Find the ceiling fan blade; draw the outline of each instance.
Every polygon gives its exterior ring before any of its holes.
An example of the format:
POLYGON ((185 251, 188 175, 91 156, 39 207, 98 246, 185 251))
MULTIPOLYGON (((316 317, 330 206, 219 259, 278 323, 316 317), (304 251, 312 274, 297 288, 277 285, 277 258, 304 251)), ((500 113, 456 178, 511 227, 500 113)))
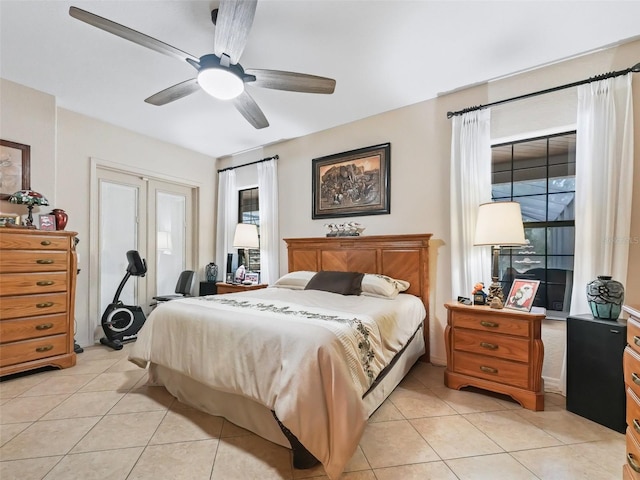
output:
POLYGON ((214 52, 219 58, 224 54, 229 55, 231 64, 237 64, 246 44, 253 21, 257 4, 257 0, 222 0, 219 7, 216 23, 214 52))
POLYGON ((145 99, 145 102, 157 106, 161 106, 182 98, 198 91, 200 88, 196 78, 190 79, 167 88, 145 99))
POLYGON ((197 63, 199 58, 154 38, 107 19, 76 7, 71 6, 68 13, 73 17, 86 23, 133 42, 156 51, 183 61, 190 59, 197 63))
POLYGON ((245 91, 241 94, 232 100, 234 105, 247 121, 257 129, 261 129, 270 126, 265 116, 253 98, 245 91))
POLYGON ((327 94, 334 93, 336 82, 334 79, 323 77, 286 71, 255 69, 246 69, 244 73, 256 76, 256 80, 248 84, 259 87, 297 92, 327 94))

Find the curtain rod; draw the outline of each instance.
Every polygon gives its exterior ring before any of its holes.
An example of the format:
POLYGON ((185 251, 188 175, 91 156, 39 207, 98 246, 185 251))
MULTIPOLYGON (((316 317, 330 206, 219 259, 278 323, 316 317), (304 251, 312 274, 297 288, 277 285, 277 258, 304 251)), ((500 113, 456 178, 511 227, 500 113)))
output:
POLYGON ((279 155, 275 154, 277 155, 275 155, 271 157, 267 157, 260 160, 255 161, 248 163, 236 166, 229 167, 222 169, 218 169, 218 173, 225 171, 243 167, 263 162, 271 160, 277 160, 279 159, 279 155))
POLYGON ((636 73, 640 72, 640 63, 624 70, 616 71, 598 75, 587 79, 547 89, 514 97, 489 103, 485 105, 471 106, 455 112, 447 111, 447 118, 450 119, 455 116, 493 106, 511 102, 549 93, 589 83, 619 76, 624 75, 630 72, 636 73))

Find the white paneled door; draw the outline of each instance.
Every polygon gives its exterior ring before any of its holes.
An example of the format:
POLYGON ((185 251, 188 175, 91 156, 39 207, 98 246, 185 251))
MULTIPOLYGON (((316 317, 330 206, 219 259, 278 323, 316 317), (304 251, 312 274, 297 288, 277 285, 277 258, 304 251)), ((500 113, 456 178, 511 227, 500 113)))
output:
MULTIPOLYGON (((102 313, 113 300, 117 289, 126 273, 127 264, 126 251, 137 250, 142 258, 146 259, 148 272, 144 277, 130 277, 119 298, 127 305, 140 305, 148 314, 153 296, 173 293, 180 272, 194 267, 193 248, 193 189, 187 186, 104 168, 97 168, 98 196, 98 233, 98 303, 99 310, 96 327, 98 327, 102 313)), ((95 335, 100 336, 99 328, 95 335)))

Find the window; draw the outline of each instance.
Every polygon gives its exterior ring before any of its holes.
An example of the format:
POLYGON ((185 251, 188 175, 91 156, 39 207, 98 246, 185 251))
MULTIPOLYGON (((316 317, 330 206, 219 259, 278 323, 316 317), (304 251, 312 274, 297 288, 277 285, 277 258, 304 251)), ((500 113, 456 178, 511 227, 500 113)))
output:
POLYGON ((525 248, 502 249, 500 256, 501 283, 506 295, 514 278, 540 279, 540 286, 533 305, 546 308, 549 314, 565 317, 569 311, 573 277, 575 214, 574 206, 575 196, 575 150, 576 132, 570 132, 492 146, 492 200, 497 201, 517 201, 520 205, 528 244, 525 248))
MULTIPOLYGON (((258 234, 260 237, 260 226, 258 187, 239 190, 239 200, 238 223, 243 223, 254 224, 258 226, 258 234)), ((238 255, 248 257, 246 266, 248 271, 258 273, 260 272, 260 249, 252 249, 246 252, 240 250, 238 255)))

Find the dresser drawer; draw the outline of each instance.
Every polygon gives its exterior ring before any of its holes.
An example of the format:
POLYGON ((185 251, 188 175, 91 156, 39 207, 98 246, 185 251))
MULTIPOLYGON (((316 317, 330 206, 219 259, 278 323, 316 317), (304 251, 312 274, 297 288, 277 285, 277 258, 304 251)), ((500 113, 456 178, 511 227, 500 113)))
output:
POLYGON ((67 315, 63 312, 62 314, 42 316, 0 321, 0 342, 5 343, 63 333, 66 333, 68 327, 67 322, 67 315))
POLYGON ((627 344, 640 354, 640 324, 631 316, 627 321, 627 344))
POLYGON ((463 352, 458 352, 455 357, 453 371, 459 373, 481 378, 508 385, 516 386, 524 389, 529 388, 528 382, 529 376, 529 365, 487 356, 463 352))
POLYGON ((68 287, 67 271, 61 272, 23 273, 4 274, 0 275, 0 295, 4 296, 39 293, 62 292, 67 291, 68 287))
POLYGON ((630 346, 627 346, 624 351, 623 360, 624 380, 626 385, 634 392, 636 396, 640 398, 640 355, 633 350, 630 346))
POLYGON ((13 234, 14 233, 0 236, 0 249, 19 250, 37 249, 38 250, 68 250, 70 245, 70 240, 68 236, 28 234, 21 233, 13 234))
POLYGON ((628 427, 626 434, 626 440, 627 450, 626 454, 627 468, 628 466, 633 480, 640 480, 640 446, 636 440, 632 432, 632 427, 628 427))
POLYGON ((58 313, 62 313, 67 311, 67 292, 59 293, 37 295, 26 295, 18 296, 0 297, 0 320, 35 316, 58 313))
POLYGON ((0 367, 36 360, 52 356, 68 353, 69 339, 66 334, 58 335, 0 345, 0 367))
POLYGON ((458 312, 453 318, 452 325, 455 328, 464 328, 497 333, 526 337, 530 337, 530 325, 528 321, 509 318, 505 318, 503 315, 499 316, 458 312))
POLYGON ((476 331, 456 328, 453 334, 453 344, 455 349, 484 355, 527 363, 529 360, 529 340, 525 338, 476 331))
POLYGON ((24 250, 15 250, 13 251, 4 251, 0 256, 0 273, 42 272, 59 271, 66 271, 68 268, 68 253, 64 251, 43 251, 43 252, 24 250))

